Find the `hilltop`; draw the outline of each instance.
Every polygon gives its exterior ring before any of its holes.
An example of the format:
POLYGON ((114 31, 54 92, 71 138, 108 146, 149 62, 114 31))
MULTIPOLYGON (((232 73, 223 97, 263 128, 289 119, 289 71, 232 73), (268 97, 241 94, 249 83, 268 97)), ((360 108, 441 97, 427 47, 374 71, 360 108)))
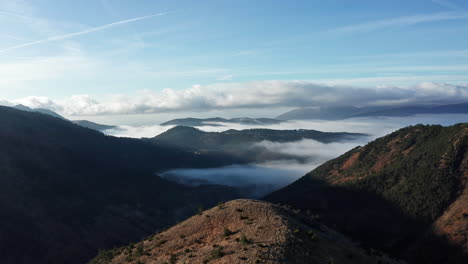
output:
POLYGON ((364 250, 351 240, 320 223, 314 215, 259 201, 251 200, 234 200, 200 213, 166 231, 153 235, 138 243, 108 251, 103 252, 88 264, 149 263, 265 263, 273 264, 298 263, 400 263, 375 250, 364 250))

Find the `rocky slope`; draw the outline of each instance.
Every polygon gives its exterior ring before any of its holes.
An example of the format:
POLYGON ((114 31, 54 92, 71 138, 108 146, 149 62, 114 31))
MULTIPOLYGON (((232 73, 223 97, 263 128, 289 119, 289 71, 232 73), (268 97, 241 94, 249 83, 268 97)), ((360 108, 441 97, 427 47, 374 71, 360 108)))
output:
POLYGON ((407 259, 415 263, 466 263, 468 234, 467 178, 468 170, 468 123, 448 127, 419 125, 402 129, 349 152, 324 164, 289 186, 270 195, 265 199, 275 202, 287 203, 300 208, 312 210, 323 215, 324 221, 356 239, 407 259))
POLYGON ((309 213, 291 210, 274 204, 252 200, 234 200, 200 213, 166 231, 149 237, 141 242, 124 247, 104 252, 90 262, 90 264, 119 263, 214 263, 267 263, 274 264, 295 263, 400 263, 372 249, 363 250, 354 242, 317 221, 316 216, 309 213))

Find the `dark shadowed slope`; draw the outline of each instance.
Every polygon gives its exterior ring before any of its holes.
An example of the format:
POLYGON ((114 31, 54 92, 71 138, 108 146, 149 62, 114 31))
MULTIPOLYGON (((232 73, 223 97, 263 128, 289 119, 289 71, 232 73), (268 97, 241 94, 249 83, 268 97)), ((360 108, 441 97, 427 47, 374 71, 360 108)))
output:
POLYGON ((172 168, 216 166, 224 165, 230 162, 169 148, 156 146, 140 140, 109 137, 96 131, 78 126, 70 122, 38 113, 21 111, 0 106, 0 263, 82 263, 96 253, 99 248, 108 248, 137 240, 193 213, 198 207, 212 205, 218 201, 236 197, 230 188, 211 186, 188 188, 159 178, 154 172, 172 168))
POLYGON ((378 247, 416 263, 462 263, 466 261, 468 234, 467 180, 468 176, 468 123, 448 127, 419 125, 402 129, 354 150, 324 164, 289 186, 270 195, 266 199, 270 201, 285 203, 322 214, 324 221, 355 238, 371 246, 378 247))
POLYGON ((401 263, 373 250, 364 250, 355 243, 341 234, 330 229, 316 220, 314 216, 303 212, 290 210, 273 204, 252 200, 234 200, 218 206, 193 217, 161 233, 151 236, 136 244, 104 252, 90 262, 90 264, 157 263, 208 263, 212 264, 229 263, 301 264, 316 263, 356 264, 367 263, 401 263))

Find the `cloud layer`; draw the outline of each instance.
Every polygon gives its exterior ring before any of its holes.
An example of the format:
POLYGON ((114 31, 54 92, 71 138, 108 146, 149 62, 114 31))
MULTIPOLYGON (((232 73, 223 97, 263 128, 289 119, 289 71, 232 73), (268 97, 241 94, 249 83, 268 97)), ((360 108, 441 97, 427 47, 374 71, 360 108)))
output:
POLYGON ((433 83, 427 82, 409 87, 383 86, 371 87, 359 87, 321 84, 305 81, 258 81, 245 83, 229 83, 206 85, 195 85, 185 90, 165 89, 160 92, 145 90, 133 95, 120 95, 110 96, 107 100, 99 101, 88 95, 76 95, 60 100, 54 100, 44 97, 28 97, 17 100, 13 103, 20 103, 30 107, 48 108, 66 115, 95 115, 118 114, 136 114, 187 111, 200 111, 226 109, 238 109, 276 107, 302 107, 330 105, 353 105, 357 106, 374 105, 414 104, 435 103, 456 103, 468 100, 468 84, 458 85, 443 83, 433 83))

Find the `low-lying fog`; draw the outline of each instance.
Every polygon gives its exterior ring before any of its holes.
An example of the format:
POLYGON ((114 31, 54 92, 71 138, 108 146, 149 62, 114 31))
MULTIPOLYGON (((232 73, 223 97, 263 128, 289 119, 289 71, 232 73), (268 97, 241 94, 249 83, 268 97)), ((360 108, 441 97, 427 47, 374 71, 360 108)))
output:
MULTIPOLYGON (((307 139, 295 142, 283 143, 265 141, 257 143, 271 151, 283 154, 292 154, 303 157, 305 162, 300 163, 295 160, 280 160, 259 164, 233 165, 220 168, 194 169, 190 168, 173 170, 165 172, 160 176, 182 183, 191 185, 208 184, 219 184, 238 187, 246 197, 261 197, 294 181, 323 163, 338 156, 359 145, 363 145, 370 141, 403 127, 416 124, 433 124, 450 125, 468 121, 468 115, 420 115, 405 117, 361 118, 333 121, 314 120, 306 121, 290 121, 275 125, 263 126, 232 124, 220 123, 197 127, 199 130, 216 132, 231 129, 268 128, 275 129, 313 129, 328 132, 358 132, 372 135, 361 140, 327 144, 307 139)), ((125 137, 153 137, 171 128, 171 126, 150 125, 146 126, 121 126, 116 129, 108 130, 105 132, 110 135, 125 137)))

